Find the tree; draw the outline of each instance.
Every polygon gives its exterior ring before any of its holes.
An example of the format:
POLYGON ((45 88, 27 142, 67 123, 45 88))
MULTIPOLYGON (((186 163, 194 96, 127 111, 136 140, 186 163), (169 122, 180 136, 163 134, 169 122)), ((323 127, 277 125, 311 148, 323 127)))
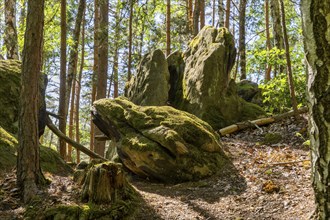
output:
POLYGON ((191 34, 191 33, 193 29, 193 0, 187 0, 187 12, 186 10, 187 16, 187 34, 191 34))
POLYGON ((219 25, 220 27, 224 27, 224 20, 225 14, 224 9, 223 0, 219 0, 218 3, 218 9, 219 21, 219 25))
POLYGON ((193 35, 196 36, 198 34, 199 30, 199 26, 200 10, 200 1, 202 0, 195 0, 194 8, 193 17, 193 35))
POLYGON ((230 23, 230 16, 231 4, 231 0, 226 0, 226 6, 225 21, 225 26, 228 30, 229 29, 230 23))
MULTIPOLYGON (((269 53, 271 49, 270 35, 269 26, 269 0, 265 0, 265 22, 266 40, 267 52, 269 53)), ((271 64, 268 62, 267 62, 265 74, 265 82, 269 81, 271 78, 271 64)), ((268 57, 270 56, 268 55, 267 55, 268 57)))
MULTIPOLYGON (((271 14, 273 25, 273 31, 274 35, 275 45, 279 50, 284 50, 284 45, 283 38, 284 40, 282 29, 280 11, 279 0, 270 0, 270 4, 271 14)), ((284 66, 282 65, 275 65, 274 68, 274 76, 278 75, 277 74, 277 72, 282 73, 284 72, 284 66)), ((282 55, 279 55, 279 59, 283 59, 282 55)))
POLYGON ((37 97, 39 96, 38 91, 41 68, 41 58, 44 18, 44 0, 28 0, 28 11, 23 53, 22 74, 21 105, 19 119, 19 143, 17 165, 17 184, 21 192, 24 202, 29 202, 37 194, 37 186, 45 183, 45 179, 41 171, 39 157, 38 126, 38 101, 37 97))
MULTIPOLYGON (((110 79, 114 79, 109 82, 112 82, 113 80, 114 87, 114 91, 113 96, 114 98, 118 97, 119 93, 118 88, 118 83, 119 79, 118 75, 119 61, 118 62, 119 56, 119 50, 120 32, 120 12, 121 2, 122 1, 118 0, 117 3, 115 15, 115 22, 114 49, 114 54, 113 69, 112 78, 110 79)), ((109 92, 110 95, 111 86, 111 83, 110 83, 108 92, 109 92)))
POLYGON ((292 69, 290 56, 289 45, 286 27, 285 12, 283 0, 279 0, 280 2, 281 13, 281 17, 282 29, 284 37, 284 45, 286 54, 287 68, 288 85, 289 85, 291 101, 294 112, 296 117, 298 117, 298 112, 297 103, 296 99, 294 86, 293 79, 292 69))
POLYGON ((171 52, 171 37, 170 33, 171 23, 171 7, 170 2, 172 1, 168 0, 167 1, 167 5, 166 9, 167 7, 166 14, 166 55, 168 56, 171 52))
MULTIPOLYGON (((99 3, 100 20, 99 23, 99 37, 98 44, 99 42, 98 64, 97 87, 96 96, 96 100, 103 98, 106 98, 108 67, 108 26, 109 0, 100 0, 99 3)), ((95 152, 103 157, 105 153, 105 141, 94 139, 94 152, 95 152)), ((102 135, 102 132, 96 127, 95 131, 95 135, 102 135)))
POLYGON ((245 43, 246 45, 245 38, 245 26, 246 8, 247 0, 240 0, 239 11, 240 9, 239 20, 239 47, 240 73, 241 71, 240 78, 241 80, 246 79, 246 56, 245 43))
MULTIPOLYGON (((68 71, 68 75, 66 93, 67 97, 66 98, 67 102, 66 104, 68 107, 70 100, 69 95, 71 94, 70 114, 69 115, 69 137, 73 139, 73 133, 74 125, 73 127, 74 117, 74 112, 78 110, 74 108, 75 104, 75 90, 74 86, 73 87, 71 86, 76 84, 76 82, 72 80, 77 78, 76 77, 78 58, 78 49, 80 33, 82 21, 86 3, 86 0, 80 0, 79 2, 77 16, 73 33, 73 45, 71 46, 69 58, 68 71)), ((68 144, 68 161, 72 161, 72 146, 68 144)))
POLYGON ((205 25, 205 0, 200 0, 200 29, 202 29, 205 25))
POLYGON ((330 215, 329 204, 330 200, 329 175, 329 167, 330 162, 328 154, 330 147, 330 95, 329 91, 330 67, 330 46, 328 34, 330 30, 329 24, 327 22, 327 17, 330 13, 330 2, 321 0, 302 0, 303 30, 308 69, 308 91, 310 115, 310 126, 312 173, 313 185, 317 209, 316 212, 318 219, 329 219, 330 215))
POLYGON ((7 59, 19 59, 18 52, 18 41, 17 37, 16 20, 16 9, 15 11, 16 5, 16 0, 5 0, 5 28, 4 43, 6 47, 7 51, 7 59))
MULTIPOLYGON (((67 80, 66 73, 66 44, 67 46, 66 39, 67 26, 66 19, 66 0, 61 0, 61 45, 60 52, 61 50, 60 63, 60 87, 59 104, 58 113, 60 117, 59 122, 59 127, 60 131, 64 134, 66 134, 66 121, 67 117, 66 94, 66 78, 67 80)), ((59 140, 59 148, 61 157, 66 160, 67 152, 66 146, 66 142, 64 140, 60 139, 59 140)))
POLYGON ((133 9, 134 4, 134 0, 130 0, 129 3, 130 4, 129 11, 129 22, 128 45, 128 62, 127 79, 129 82, 131 78, 131 74, 132 56, 132 27, 133 17, 133 13, 134 7, 133 9))

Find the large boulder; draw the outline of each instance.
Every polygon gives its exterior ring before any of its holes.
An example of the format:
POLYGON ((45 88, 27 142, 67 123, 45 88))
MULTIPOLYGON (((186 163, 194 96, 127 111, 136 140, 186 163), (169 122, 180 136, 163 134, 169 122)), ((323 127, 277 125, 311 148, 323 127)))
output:
POLYGON ((256 104, 261 106, 263 102, 262 97, 262 92, 257 83, 253 82, 249 80, 241 80, 241 81, 237 83, 237 90, 238 96, 239 96, 246 101, 249 102, 256 104))
POLYGON ((0 124, 3 128, 12 133, 17 133, 17 124, 19 112, 20 85, 21 77, 20 62, 16 60, 0 60, 0 119, 0 124))
MULTIPOLYGON (((19 103, 20 98, 21 80, 21 62, 17 60, 0 60, 0 121, 0 125, 10 133, 17 133, 18 129, 19 103)), ((38 117, 39 137, 43 134, 46 123, 46 111, 45 94, 47 83, 47 77, 45 74, 41 74, 39 84, 39 108, 38 117)))
POLYGON ((114 100, 102 99, 94 102, 93 108, 94 122, 104 133, 114 139, 119 139, 117 147, 117 151, 121 160, 126 167, 133 172, 141 176, 166 182, 180 182, 200 179, 204 177, 209 176, 223 169, 229 161, 223 151, 218 136, 209 125, 195 116, 186 112, 175 109, 169 106, 140 106, 136 105, 124 98, 118 98, 114 100))
POLYGON ((137 69, 137 73, 135 77, 133 77, 127 86, 127 90, 126 95, 133 103, 141 105, 158 106, 162 105, 166 105, 168 100, 169 82, 169 75, 168 66, 166 61, 165 56, 161 50, 157 49, 145 55, 142 59, 137 69))

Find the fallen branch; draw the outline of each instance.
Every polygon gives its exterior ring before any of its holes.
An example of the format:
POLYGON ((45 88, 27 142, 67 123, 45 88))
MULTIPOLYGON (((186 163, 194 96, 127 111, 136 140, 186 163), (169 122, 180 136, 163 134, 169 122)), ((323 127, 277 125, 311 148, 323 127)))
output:
MULTIPOLYGON (((288 112, 270 117, 258 119, 251 121, 240 122, 226 127, 221 129, 218 131, 221 136, 222 136, 236 132, 244 129, 256 127, 265 125, 282 120, 286 118, 294 116, 294 112, 292 111, 290 111, 288 112)), ((307 107, 303 107, 297 110, 299 114, 305 113, 309 110, 308 109, 307 107)))
POLYGON ((299 163, 303 163, 311 160, 298 160, 296 161, 292 161, 282 162, 267 164, 267 167, 279 166, 293 164, 299 163))
POLYGON ((99 155, 88 149, 82 145, 74 141, 61 132, 53 123, 49 117, 49 115, 47 115, 46 119, 46 123, 49 129, 56 135, 78 150, 93 158, 100 159, 103 161, 107 161, 108 160, 99 155))

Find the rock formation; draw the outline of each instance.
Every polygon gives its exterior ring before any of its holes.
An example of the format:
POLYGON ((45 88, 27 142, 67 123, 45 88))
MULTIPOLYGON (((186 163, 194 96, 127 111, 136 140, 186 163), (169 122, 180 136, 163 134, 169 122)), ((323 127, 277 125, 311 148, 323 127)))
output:
POLYGON ((141 105, 157 106, 166 105, 168 100, 169 82, 169 73, 167 63, 164 55, 162 51, 158 49, 151 52, 145 55, 142 59, 138 67, 136 76, 132 78, 127 87, 126 95, 133 103, 141 105))
POLYGON ((93 113, 96 125, 106 134, 111 138, 119 139, 117 147, 117 151, 121 160, 126 167, 133 172, 143 177, 159 180, 163 182, 179 182, 200 179, 204 177, 209 176, 223 169, 229 161, 223 151, 218 136, 209 125, 195 116, 186 112, 178 110, 169 106, 138 106, 129 101, 124 98, 118 98, 114 100, 102 99, 94 102, 93 109, 93 113))
MULTIPOLYGON (((168 104, 178 109, 186 111, 195 115, 207 122, 215 129, 218 129, 237 122, 256 118, 264 113, 260 107, 245 101, 238 96, 235 83, 230 78, 230 73, 235 61, 236 51, 233 37, 226 28, 217 29, 206 25, 200 32, 190 43, 185 53, 176 52, 172 54, 167 58, 167 62, 162 60, 161 70, 149 68, 155 66, 159 66, 157 59, 151 59, 149 54, 144 58, 138 69, 138 73, 129 87, 130 92, 127 97, 136 104, 141 105, 157 105, 159 106, 168 104), (168 77, 157 78, 163 67, 164 62, 167 63, 168 69, 170 74, 169 81, 161 82, 161 80, 168 80, 168 77), (160 101, 155 101, 160 94, 163 94, 160 101), (170 87, 162 86, 170 82, 170 87), (153 101, 147 102, 143 100, 153 99, 153 101), (145 85, 152 89, 147 90, 145 85), (150 80, 148 78, 157 80, 150 80), (146 63, 146 57, 148 58, 146 63)), ((161 51, 157 50, 151 53, 163 58, 161 51)))

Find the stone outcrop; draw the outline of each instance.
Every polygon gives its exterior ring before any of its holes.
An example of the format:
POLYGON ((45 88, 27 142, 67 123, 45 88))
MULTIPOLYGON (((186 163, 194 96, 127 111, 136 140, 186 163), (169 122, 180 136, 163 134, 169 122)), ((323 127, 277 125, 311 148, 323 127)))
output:
POLYGON ((223 151, 218 136, 209 125, 195 116, 186 112, 178 110, 169 106, 140 106, 136 105, 124 98, 118 98, 114 100, 102 99, 94 102, 93 109, 94 121, 101 131, 114 139, 118 139, 117 151, 120 158, 124 165, 133 172, 141 176, 166 182, 178 182, 196 180, 209 176, 223 169, 229 161, 223 151))
MULTIPOLYGON (((18 129, 19 103, 20 98, 21 78, 21 62, 16 60, 0 60, 0 121, 0 125, 5 129, 11 133, 16 133, 18 129)), ((38 117, 39 137, 43 134, 45 126, 46 118, 46 111, 45 94, 47 83, 47 76, 43 73, 40 77, 39 88, 40 93, 39 96, 39 110, 38 117)))
POLYGON ((133 77, 127 86, 127 90, 126 95, 133 103, 146 106, 147 105, 151 106, 155 106, 166 105, 168 100, 169 82, 169 73, 167 63, 164 55, 162 51, 158 49, 151 52, 145 55, 142 59, 137 69, 137 73, 135 77, 133 77))
MULTIPOLYGON (((153 70, 148 66, 158 66, 154 59, 149 58, 147 63, 144 58, 139 67, 138 73, 130 88, 128 98, 136 104, 143 105, 157 105, 159 106, 168 104, 178 109, 186 111, 195 115, 207 122, 215 129, 221 128, 237 122, 256 118, 264 113, 262 109, 258 106, 247 102, 238 96, 236 85, 230 78, 230 72, 234 64, 236 55, 236 51, 233 37, 226 28, 217 29, 206 25, 200 32, 190 43, 187 50, 183 54, 177 51, 170 55, 167 59, 167 63, 170 75, 169 80, 170 87, 167 87, 167 91, 168 95, 163 95, 158 103, 156 101, 148 102, 142 100, 157 99, 159 93, 166 94, 166 89, 163 85, 169 82, 161 82, 159 77, 157 81, 151 80, 144 76, 159 75, 159 71, 153 70), (156 88, 147 91, 145 84, 150 88, 156 88), (161 88, 155 89, 159 86, 161 88)), ((158 50, 150 54, 158 54, 162 52, 158 50)), ((150 55, 145 56, 150 58, 150 55)), ((166 76, 161 79, 166 79, 166 76)))
POLYGON ((257 83, 247 80, 241 80, 241 81, 237 83, 237 90, 238 96, 239 96, 246 101, 249 102, 262 106, 262 92, 257 83))

